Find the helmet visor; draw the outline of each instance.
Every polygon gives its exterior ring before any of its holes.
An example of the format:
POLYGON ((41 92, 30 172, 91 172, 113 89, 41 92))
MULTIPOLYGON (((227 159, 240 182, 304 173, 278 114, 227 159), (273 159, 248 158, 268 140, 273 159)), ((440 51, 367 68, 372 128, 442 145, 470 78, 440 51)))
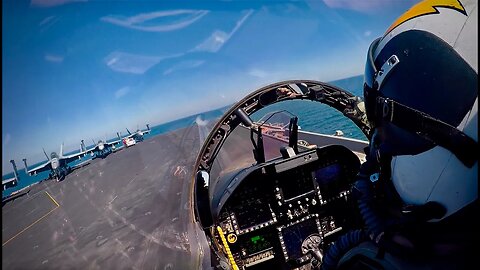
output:
POLYGON ((377 125, 376 107, 376 101, 378 94, 378 87, 375 82, 375 77, 378 71, 375 65, 374 60, 373 54, 381 38, 378 38, 372 42, 368 50, 365 68, 364 83, 364 99, 366 110, 368 120, 373 129, 377 125))

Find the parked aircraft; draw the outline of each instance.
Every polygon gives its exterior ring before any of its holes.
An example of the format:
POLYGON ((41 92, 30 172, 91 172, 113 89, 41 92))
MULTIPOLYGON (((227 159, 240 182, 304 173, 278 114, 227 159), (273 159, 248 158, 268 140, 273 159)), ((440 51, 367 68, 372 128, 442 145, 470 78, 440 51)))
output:
POLYGON ((75 169, 85 165, 90 161, 88 160, 74 166, 71 166, 68 164, 76 160, 81 160, 87 153, 86 151, 82 151, 83 149, 78 153, 73 154, 65 156, 63 154, 63 143, 60 149, 60 155, 53 151, 49 157, 46 153, 44 149, 42 150, 47 158, 46 162, 32 169, 28 170, 26 159, 23 159, 25 165, 25 169, 30 176, 35 175, 41 172, 50 170, 50 176, 48 177, 56 179, 58 181, 63 180, 66 175, 75 169))
POLYGON ((138 129, 137 130, 136 132, 132 133, 128 130, 128 127, 126 130, 130 134, 122 139, 129 138, 134 138, 136 142, 139 142, 144 140, 144 135, 150 133, 151 130, 150 129, 149 124, 146 124, 147 129, 146 130, 142 130, 138 129))
POLYGON ((100 140, 96 143, 92 140, 94 145, 92 148, 88 149, 85 148, 85 145, 83 139, 81 142, 81 149, 87 153, 91 154, 94 158, 104 158, 108 156, 109 154, 117 151, 123 148, 122 139, 117 131, 117 135, 118 139, 114 141, 108 142, 106 141, 108 140, 100 140))

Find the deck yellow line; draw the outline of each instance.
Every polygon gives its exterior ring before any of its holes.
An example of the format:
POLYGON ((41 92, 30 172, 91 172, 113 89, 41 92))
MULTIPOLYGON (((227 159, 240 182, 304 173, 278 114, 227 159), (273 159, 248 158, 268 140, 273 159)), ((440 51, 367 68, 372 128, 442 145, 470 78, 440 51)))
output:
POLYGON ((2 244, 2 248, 4 246, 11 241, 24 232, 30 228, 43 219, 60 206, 54 198, 47 192, 45 192, 52 201, 56 206, 55 208, 51 210, 47 213, 28 226, 19 232, 2 244))
POLYGON ((56 200, 46 191, 45 192, 48 196, 58 208, 60 206, 56 200))

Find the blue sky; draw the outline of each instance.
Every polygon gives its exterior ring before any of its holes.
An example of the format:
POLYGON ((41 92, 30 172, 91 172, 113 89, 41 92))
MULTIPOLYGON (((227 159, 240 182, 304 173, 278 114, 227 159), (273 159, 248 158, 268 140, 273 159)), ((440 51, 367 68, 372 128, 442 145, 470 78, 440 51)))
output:
POLYGON ((258 87, 277 81, 289 79, 309 79, 329 81, 362 74, 367 50, 371 41, 382 34, 396 18, 414 4, 417 0, 367 1, 345 0, 286 1, 173 1, 103 1, 35 0, 31 1, 3 0, 2 8, 2 172, 11 172, 10 159, 16 159, 18 167, 25 156, 31 164, 42 160, 42 146, 49 152, 57 151, 62 141, 67 151, 78 147, 80 140, 111 138, 116 132, 141 128, 148 122, 151 126, 233 103, 258 87))

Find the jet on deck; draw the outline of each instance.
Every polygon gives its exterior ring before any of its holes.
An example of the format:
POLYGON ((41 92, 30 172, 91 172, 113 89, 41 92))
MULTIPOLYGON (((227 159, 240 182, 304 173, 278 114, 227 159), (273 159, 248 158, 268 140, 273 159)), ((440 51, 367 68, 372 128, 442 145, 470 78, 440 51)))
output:
POLYGON ((60 156, 55 152, 51 153, 49 158, 44 149, 43 148, 44 153, 47 158, 46 162, 32 169, 28 170, 26 159, 23 159, 25 166, 28 175, 32 176, 45 171, 50 171, 50 178, 53 178, 59 181, 63 180, 65 176, 73 170, 84 165, 88 164, 89 160, 83 162, 74 166, 71 166, 68 164, 76 160, 80 160, 88 153, 85 151, 81 151, 77 153, 65 156, 63 154, 63 143, 60 149, 60 156))

